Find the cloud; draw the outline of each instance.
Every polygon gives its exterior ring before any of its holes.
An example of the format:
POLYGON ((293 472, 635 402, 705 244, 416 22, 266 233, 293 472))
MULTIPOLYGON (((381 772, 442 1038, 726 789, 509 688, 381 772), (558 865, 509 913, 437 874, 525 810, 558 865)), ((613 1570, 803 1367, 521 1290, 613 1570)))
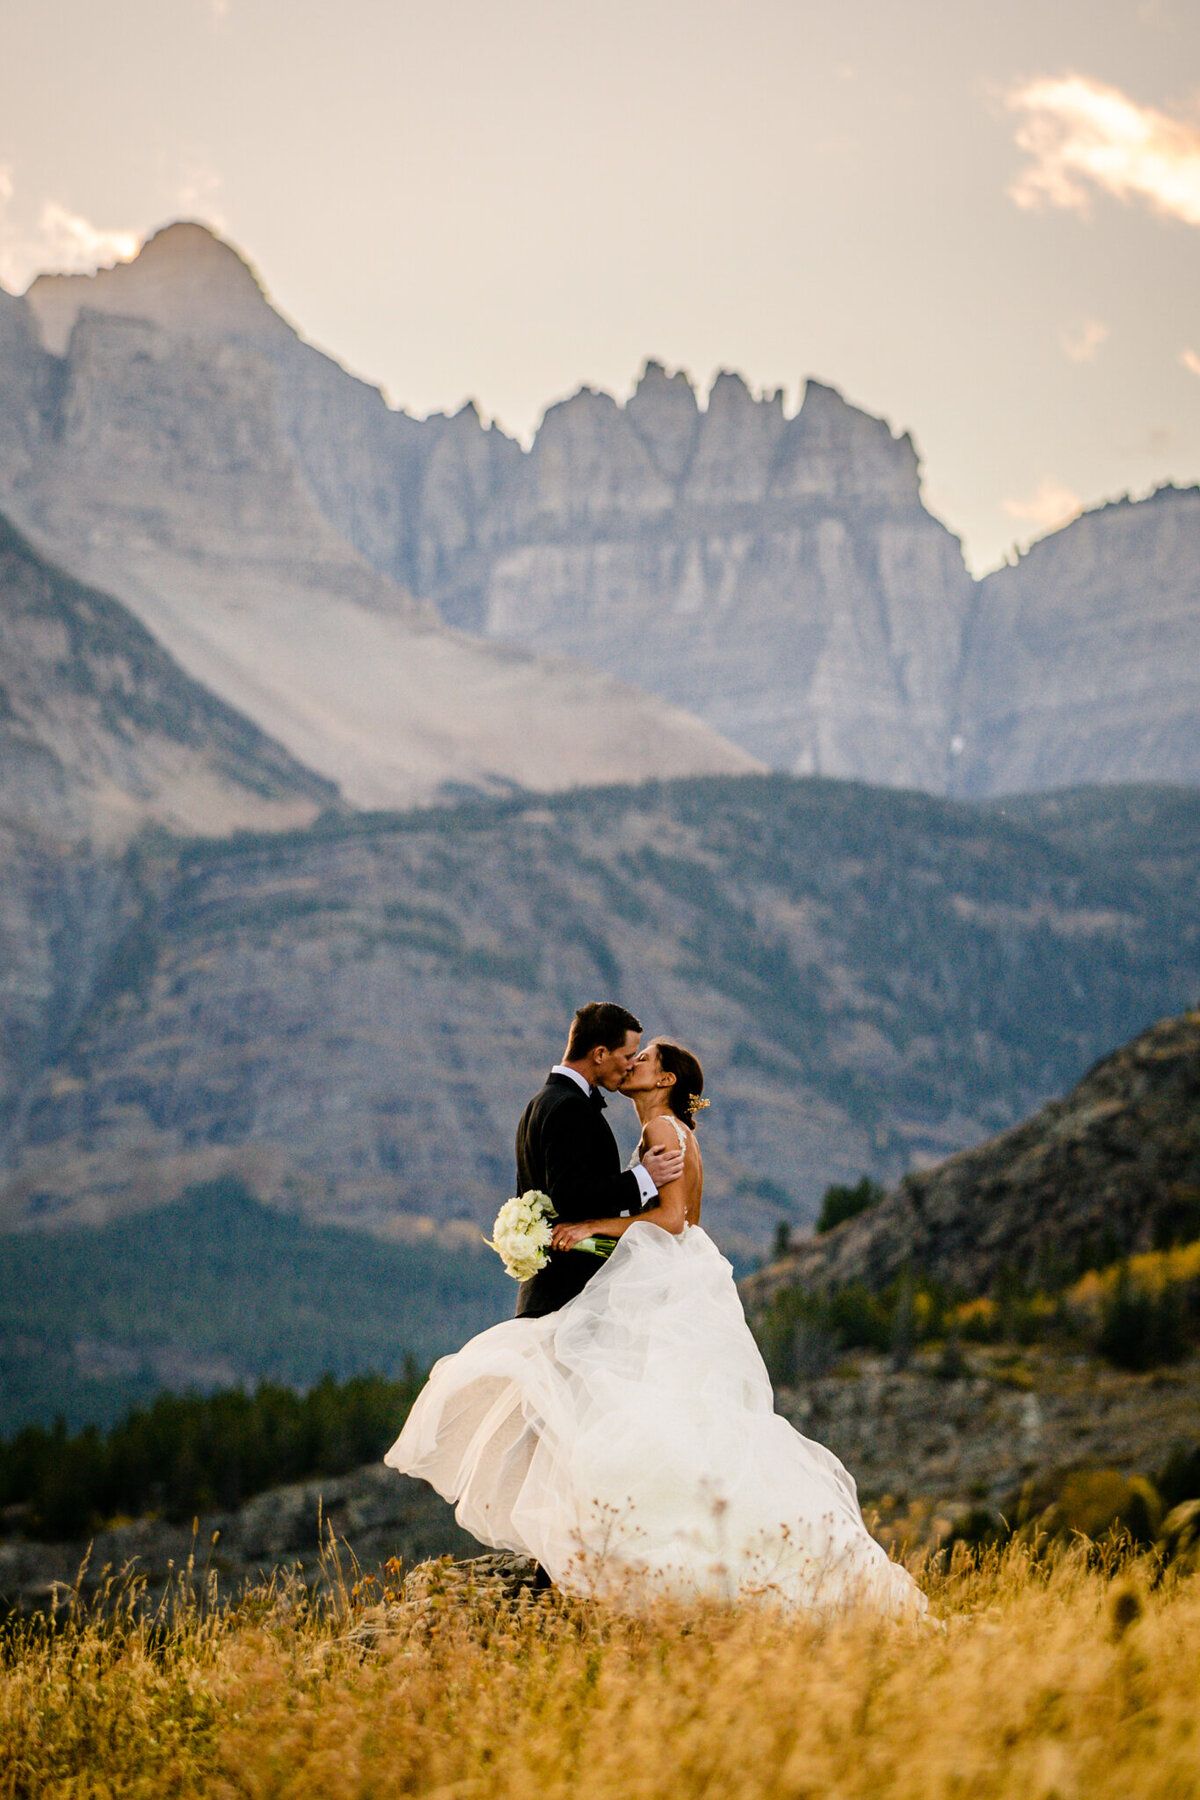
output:
POLYGON ((1200 226, 1200 128, 1138 104, 1118 90, 1078 75, 1034 80, 1008 93, 1007 106, 1025 116, 1016 131, 1016 145, 1032 159, 1008 189, 1009 196, 1022 208, 1037 211, 1051 206, 1088 216, 1094 188, 1123 201, 1142 200, 1161 215, 1200 226))
POLYGON ((23 228, 7 215, 17 192, 12 164, 0 165, 0 281, 12 291, 22 291, 39 272, 90 272, 101 266, 132 258, 137 252, 142 238, 136 231, 100 228, 55 200, 43 202, 35 226, 23 228))
POLYGON ((1064 525, 1079 514, 1082 508, 1081 498, 1066 486, 1050 477, 1045 477, 1034 495, 1024 499, 1004 499, 1003 509, 1014 519, 1044 532, 1052 531, 1064 525))
POLYGON ((1195 375, 1200 376, 1200 357, 1195 350, 1186 347, 1181 353, 1179 359, 1183 366, 1195 375))
POLYGON ((1074 324, 1063 328, 1059 334, 1059 342, 1066 356, 1074 363, 1094 362, 1100 348, 1109 336, 1109 327, 1102 322, 1090 317, 1085 317, 1074 324))
POLYGON ((54 268, 63 271, 90 271, 102 265, 132 259, 140 248, 140 235, 134 231, 99 228, 54 200, 42 205, 38 228, 39 238, 54 268))

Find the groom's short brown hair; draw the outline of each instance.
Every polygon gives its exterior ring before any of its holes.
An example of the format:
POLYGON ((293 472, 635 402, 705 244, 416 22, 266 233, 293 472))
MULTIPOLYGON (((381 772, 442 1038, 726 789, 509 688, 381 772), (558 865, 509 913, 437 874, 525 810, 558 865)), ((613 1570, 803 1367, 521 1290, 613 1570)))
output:
POLYGON ((642 1029, 641 1023, 630 1011, 615 1003, 591 1002, 578 1009, 572 1021, 567 1048, 567 1056, 572 1060, 582 1058, 597 1046, 611 1051, 623 1045, 627 1034, 631 1031, 640 1034, 642 1029))

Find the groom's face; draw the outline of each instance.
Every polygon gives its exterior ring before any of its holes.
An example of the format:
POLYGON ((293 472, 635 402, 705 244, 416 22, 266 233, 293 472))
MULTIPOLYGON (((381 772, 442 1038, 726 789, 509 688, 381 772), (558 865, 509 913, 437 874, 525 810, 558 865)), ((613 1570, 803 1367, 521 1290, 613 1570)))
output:
POLYGON ((638 1052, 640 1033, 631 1031, 626 1034, 624 1043, 616 1048, 595 1051, 595 1072, 593 1078, 595 1084, 609 1091, 615 1091, 620 1087, 638 1052))

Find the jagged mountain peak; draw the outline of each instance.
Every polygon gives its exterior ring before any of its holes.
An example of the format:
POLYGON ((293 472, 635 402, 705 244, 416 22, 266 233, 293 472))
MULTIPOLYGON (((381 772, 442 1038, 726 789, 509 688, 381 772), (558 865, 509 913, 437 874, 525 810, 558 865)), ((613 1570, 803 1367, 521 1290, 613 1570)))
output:
POLYGON ((808 377, 800 409, 789 425, 776 484, 778 492, 844 499, 870 497, 905 506, 920 504, 919 460, 909 433, 895 435, 887 421, 851 404, 836 387, 808 377))
POLYGON ((613 516, 629 517, 668 510, 674 498, 670 485, 659 476, 652 457, 631 418, 610 393, 587 385, 547 410, 538 429, 526 465, 524 491, 514 502, 512 523, 519 529, 560 529, 613 516))
POLYGON ((564 399, 547 407, 534 438, 542 434, 548 425, 555 425, 572 415, 589 414, 595 416, 618 413, 620 409, 614 397, 606 390, 587 384, 581 384, 579 388, 564 399))
POLYGON ((662 362, 650 358, 646 363, 625 409, 625 414, 659 471, 669 482, 676 483, 681 479, 692 454, 701 416, 697 396, 689 375, 683 369, 668 374, 662 362))
MULTIPOLYGON (((731 369, 721 369, 712 382, 708 397, 707 410, 729 408, 737 406, 758 405, 745 378, 739 371, 731 369)), ((782 394, 778 397, 782 408, 782 394)))
POLYGON ((623 405, 605 388, 585 383, 564 399, 550 404, 543 413, 535 439, 550 421, 558 421, 565 412, 622 413, 643 430, 652 414, 666 408, 697 421, 711 414, 721 418, 735 411, 783 416, 785 395, 782 387, 756 395, 743 374, 735 369, 720 369, 713 378, 702 410, 696 385, 688 371, 680 367, 669 373, 665 364, 657 358, 647 358, 630 397, 623 405))
POLYGON ((238 251, 198 221, 177 221, 149 236, 134 259, 90 274, 44 274, 36 277, 26 294, 46 347, 60 356, 65 353, 77 315, 82 308, 145 318, 175 333, 205 337, 232 335, 268 340, 293 331, 272 305, 256 272, 238 251))
POLYGON ((645 402, 666 393, 685 398, 689 396, 694 407, 698 407, 693 381, 687 371, 681 368, 668 373, 666 365, 658 358, 647 358, 627 407, 635 405, 640 401, 645 402))
POLYGON ((861 409, 854 408, 837 387, 810 376, 806 378, 800 413, 807 411, 811 421, 820 418, 837 418, 849 412, 856 412, 861 409))

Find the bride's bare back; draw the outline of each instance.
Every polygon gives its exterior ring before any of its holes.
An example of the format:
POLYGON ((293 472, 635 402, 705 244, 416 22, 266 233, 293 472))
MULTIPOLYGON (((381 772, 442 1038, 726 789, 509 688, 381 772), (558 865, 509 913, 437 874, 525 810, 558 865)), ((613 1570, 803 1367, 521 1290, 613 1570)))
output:
MULTIPOLYGON (((677 1142, 684 1155, 684 1170, 679 1184, 683 1189, 684 1215, 687 1224, 696 1225, 700 1221, 703 1180, 703 1163, 694 1131, 690 1130, 672 1113, 651 1119, 644 1128, 638 1147, 639 1158, 650 1148, 664 1144, 673 1145, 677 1142)), ((673 1183, 660 1196, 660 1204, 669 1196, 673 1183)))

